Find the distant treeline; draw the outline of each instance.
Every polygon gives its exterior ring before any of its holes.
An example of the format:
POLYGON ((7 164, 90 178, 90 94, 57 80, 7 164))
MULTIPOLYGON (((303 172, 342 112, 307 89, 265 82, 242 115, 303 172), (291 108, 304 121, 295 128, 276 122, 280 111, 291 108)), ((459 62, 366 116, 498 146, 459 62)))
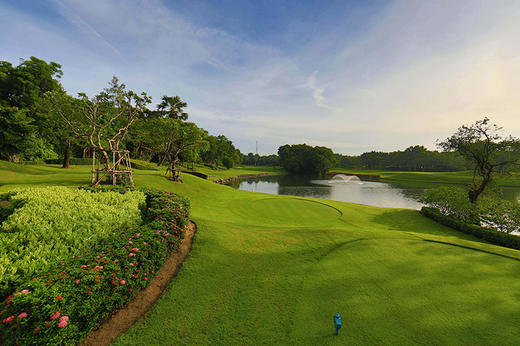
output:
POLYGON ((338 163, 337 166, 342 168, 363 169, 374 169, 404 171, 458 171, 471 169, 471 165, 466 160, 456 153, 452 152, 448 152, 428 151, 425 147, 416 145, 409 147, 403 151, 385 152, 379 152, 373 151, 364 153, 358 156, 352 156, 337 154, 338 163))
POLYGON ((279 158, 278 155, 274 154, 263 156, 257 155, 259 154, 247 153, 249 154, 243 156, 242 163, 245 165, 268 166, 279 166, 280 164, 279 158))
MULTIPOLYGON (((335 167, 341 168, 362 169, 373 169, 403 171, 458 171, 471 169, 471 165, 466 160, 456 153, 452 152, 446 152, 430 151, 424 147, 419 145, 409 147, 403 151, 385 152, 379 152, 373 151, 364 153, 360 155, 350 155, 334 154, 335 160, 335 167)), ((329 166, 332 161, 328 159, 328 155, 315 155, 310 146, 304 144, 290 146, 286 145, 281 147, 278 152, 282 153, 283 157, 274 154, 265 156, 251 153, 243 157, 242 163, 246 165, 271 166, 283 166, 289 171, 301 171, 303 167, 316 165, 318 172, 323 165, 329 166), (327 158, 325 164, 320 163, 320 158, 327 158)), ((315 173, 313 168, 307 168, 311 170, 309 173, 315 173)))

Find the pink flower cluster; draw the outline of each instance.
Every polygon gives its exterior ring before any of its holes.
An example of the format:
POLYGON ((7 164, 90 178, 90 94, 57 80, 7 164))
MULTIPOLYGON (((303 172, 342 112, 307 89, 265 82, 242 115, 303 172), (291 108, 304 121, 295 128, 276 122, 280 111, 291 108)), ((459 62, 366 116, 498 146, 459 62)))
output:
POLYGON ((69 317, 67 316, 62 316, 59 321, 58 326, 60 328, 64 328, 68 325, 69 317))

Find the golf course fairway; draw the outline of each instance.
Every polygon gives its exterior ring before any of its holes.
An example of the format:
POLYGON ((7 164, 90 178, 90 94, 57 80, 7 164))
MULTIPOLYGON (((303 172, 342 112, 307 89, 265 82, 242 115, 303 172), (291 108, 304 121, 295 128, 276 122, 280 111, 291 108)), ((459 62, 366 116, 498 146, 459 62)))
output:
MULTIPOLYGON (((266 344, 275 345, 356 344, 472 344, 520 344, 520 251, 488 244, 440 225, 412 210, 381 208, 318 199, 271 195, 241 191, 189 175, 183 175, 184 184, 167 181, 160 171, 136 170, 135 177, 136 185, 175 192, 191 199, 192 217, 198 228, 192 249, 180 272, 148 314, 116 341, 117 345, 214 344, 266 344), (343 327, 336 337, 333 322, 334 313, 341 313, 343 327)), ((78 166, 65 170, 52 166, 22 166, 0 162, 0 191, 17 186, 40 185, 76 185, 89 183, 89 168, 78 166)))

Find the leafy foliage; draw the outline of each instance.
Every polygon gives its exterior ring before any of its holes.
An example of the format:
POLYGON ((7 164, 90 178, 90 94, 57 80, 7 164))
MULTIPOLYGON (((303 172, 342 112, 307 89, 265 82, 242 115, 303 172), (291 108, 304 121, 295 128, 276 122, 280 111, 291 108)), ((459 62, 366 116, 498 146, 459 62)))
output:
POLYGON ((444 214, 435 208, 423 207, 421 210, 421 214, 430 218, 444 225, 460 231, 464 233, 469 234, 489 242, 490 243, 506 247, 520 250, 520 237, 501 232, 488 228, 466 223, 450 216, 444 214))
POLYGON ((246 165, 268 166, 278 166, 279 164, 279 159, 278 155, 274 154, 262 156, 250 152, 243 158, 242 163, 246 165))
POLYGON ((282 146, 278 149, 278 153, 281 166, 289 172, 299 174, 314 174, 322 177, 326 172, 336 164, 336 158, 331 149, 318 146, 314 147, 303 144, 299 144, 297 145, 286 145, 282 146))
POLYGON ((471 203, 467 197, 467 190, 459 187, 443 187, 428 190, 421 198, 421 202, 437 210, 442 214, 456 219, 462 222, 485 226, 502 232, 509 233, 520 230, 520 206, 518 202, 506 200, 502 199, 499 195, 488 192, 475 203, 471 203))
POLYGON ((181 100, 179 96, 170 97, 172 96, 162 95, 162 101, 157 107, 158 112, 164 117, 167 117, 173 119, 178 119, 184 121, 188 119, 188 113, 184 112, 183 108, 187 107, 187 103, 181 100))
POLYGON ((3 222, 0 237, 0 295, 15 284, 52 263, 74 255, 82 248, 101 243, 111 236, 114 231, 124 228, 137 226, 141 221, 141 213, 140 209, 144 207, 145 198, 143 193, 135 191, 124 195, 113 192, 97 194, 86 191, 62 187, 46 187, 42 188, 31 188, 16 192, 10 199, 10 203, 20 207, 3 222))
MULTIPOLYGON (((36 275, 20 284, 16 290, 0 305, 0 318, 3 322, 0 332, 4 342, 11 345, 20 342, 31 344, 76 344, 115 309, 125 304, 141 289, 145 287, 164 262, 166 256, 178 247, 184 235, 183 226, 187 224, 190 211, 189 204, 184 198, 171 193, 146 190, 147 207, 144 214, 145 223, 137 227, 128 227, 112 232, 104 242, 95 243, 91 246, 81 246, 77 254, 66 258, 60 263, 50 265, 36 275)), ((111 192, 95 193, 82 191, 94 195, 131 195, 136 192, 126 192, 122 189, 117 189, 111 192)), ((104 191, 104 189, 89 190, 94 191, 104 191)))
POLYGON ((349 168, 378 169, 404 171, 419 171, 423 172, 430 171, 456 171, 470 169, 465 159, 456 153, 431 151, 422 146, 417 145, 408 147, 404 151, 382 152, 373 151, 364 153, 358 156, 338 155, 338 167, 349 168))
POLYGON ((424 193, 420 200, 423 203, 438 210, 443 214, 449 216, 454 217, 467 223, 474 223, 478 221, 475 217, 476 212, 476 207, 469 202, 466 191, 464 188, 452 186, 454 187, 442 187, 430 189, 424 193))
POLYGON ((480 217, 482 224, 502 232, 509 233, 520 230, 520 206, 518 202, 499 198, 486 197, 480 198, 477 203, 480 217))
POLYGON ((469 199, 472 203, 476 203, 478 198, 493 180, 493 175, 496 171, 509 172, 512 166, 516 164, 520 161, 520 140, 511 136, 504 138, 500 135, 502 128, 494 124, 490 124, 490 120, 487 117, 482 120, 477 121, 471 125, 462 125, 453 135, 442 142, 438 144, 445 152, 454 151, 472 162, 474 171, 474 176, 473 183, 468 192, 469 199))
MULTIPOLYGON (((45 135, 46 123, 45 119, 46 115, 41 106, 44 96, 48 92, 55 92, 62 89, 58 79, 62 76, 61 66, 53 61, 49 63, 31 56, 29 60, 24 60, 17 66, 13 66, 8 62, 0 60, 0 157, 13 161, 18 161, 23 158, 23 153, 33 147, 51 146, 45 135), (38 137, 40 141, 34 141, 38 137)), ((31 158, 35 158, 33 154, 38 153, 38 149, 33 149, 31 158)), ((52 151, 52 146, 44 151, 52 151)), ((46 157, 35 157, 42 160, 46 157)))
POLYGON ((209 148, 201 154, 202 158, 204 162, 217 167, 219 166, 223 166, 227 168, 230 168, 237 164, 242 160, 242 156, 239 150, 235 148, 231 140, 222 135, 217 136, 208 136, 209 148))

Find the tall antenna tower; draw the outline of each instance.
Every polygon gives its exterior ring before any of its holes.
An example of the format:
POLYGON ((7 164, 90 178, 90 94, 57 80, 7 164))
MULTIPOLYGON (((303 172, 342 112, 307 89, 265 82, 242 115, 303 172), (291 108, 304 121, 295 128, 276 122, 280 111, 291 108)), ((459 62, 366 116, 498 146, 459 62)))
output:
POLYGON ((258 154, 258 140, 256 140, 256 154, 258 154))

